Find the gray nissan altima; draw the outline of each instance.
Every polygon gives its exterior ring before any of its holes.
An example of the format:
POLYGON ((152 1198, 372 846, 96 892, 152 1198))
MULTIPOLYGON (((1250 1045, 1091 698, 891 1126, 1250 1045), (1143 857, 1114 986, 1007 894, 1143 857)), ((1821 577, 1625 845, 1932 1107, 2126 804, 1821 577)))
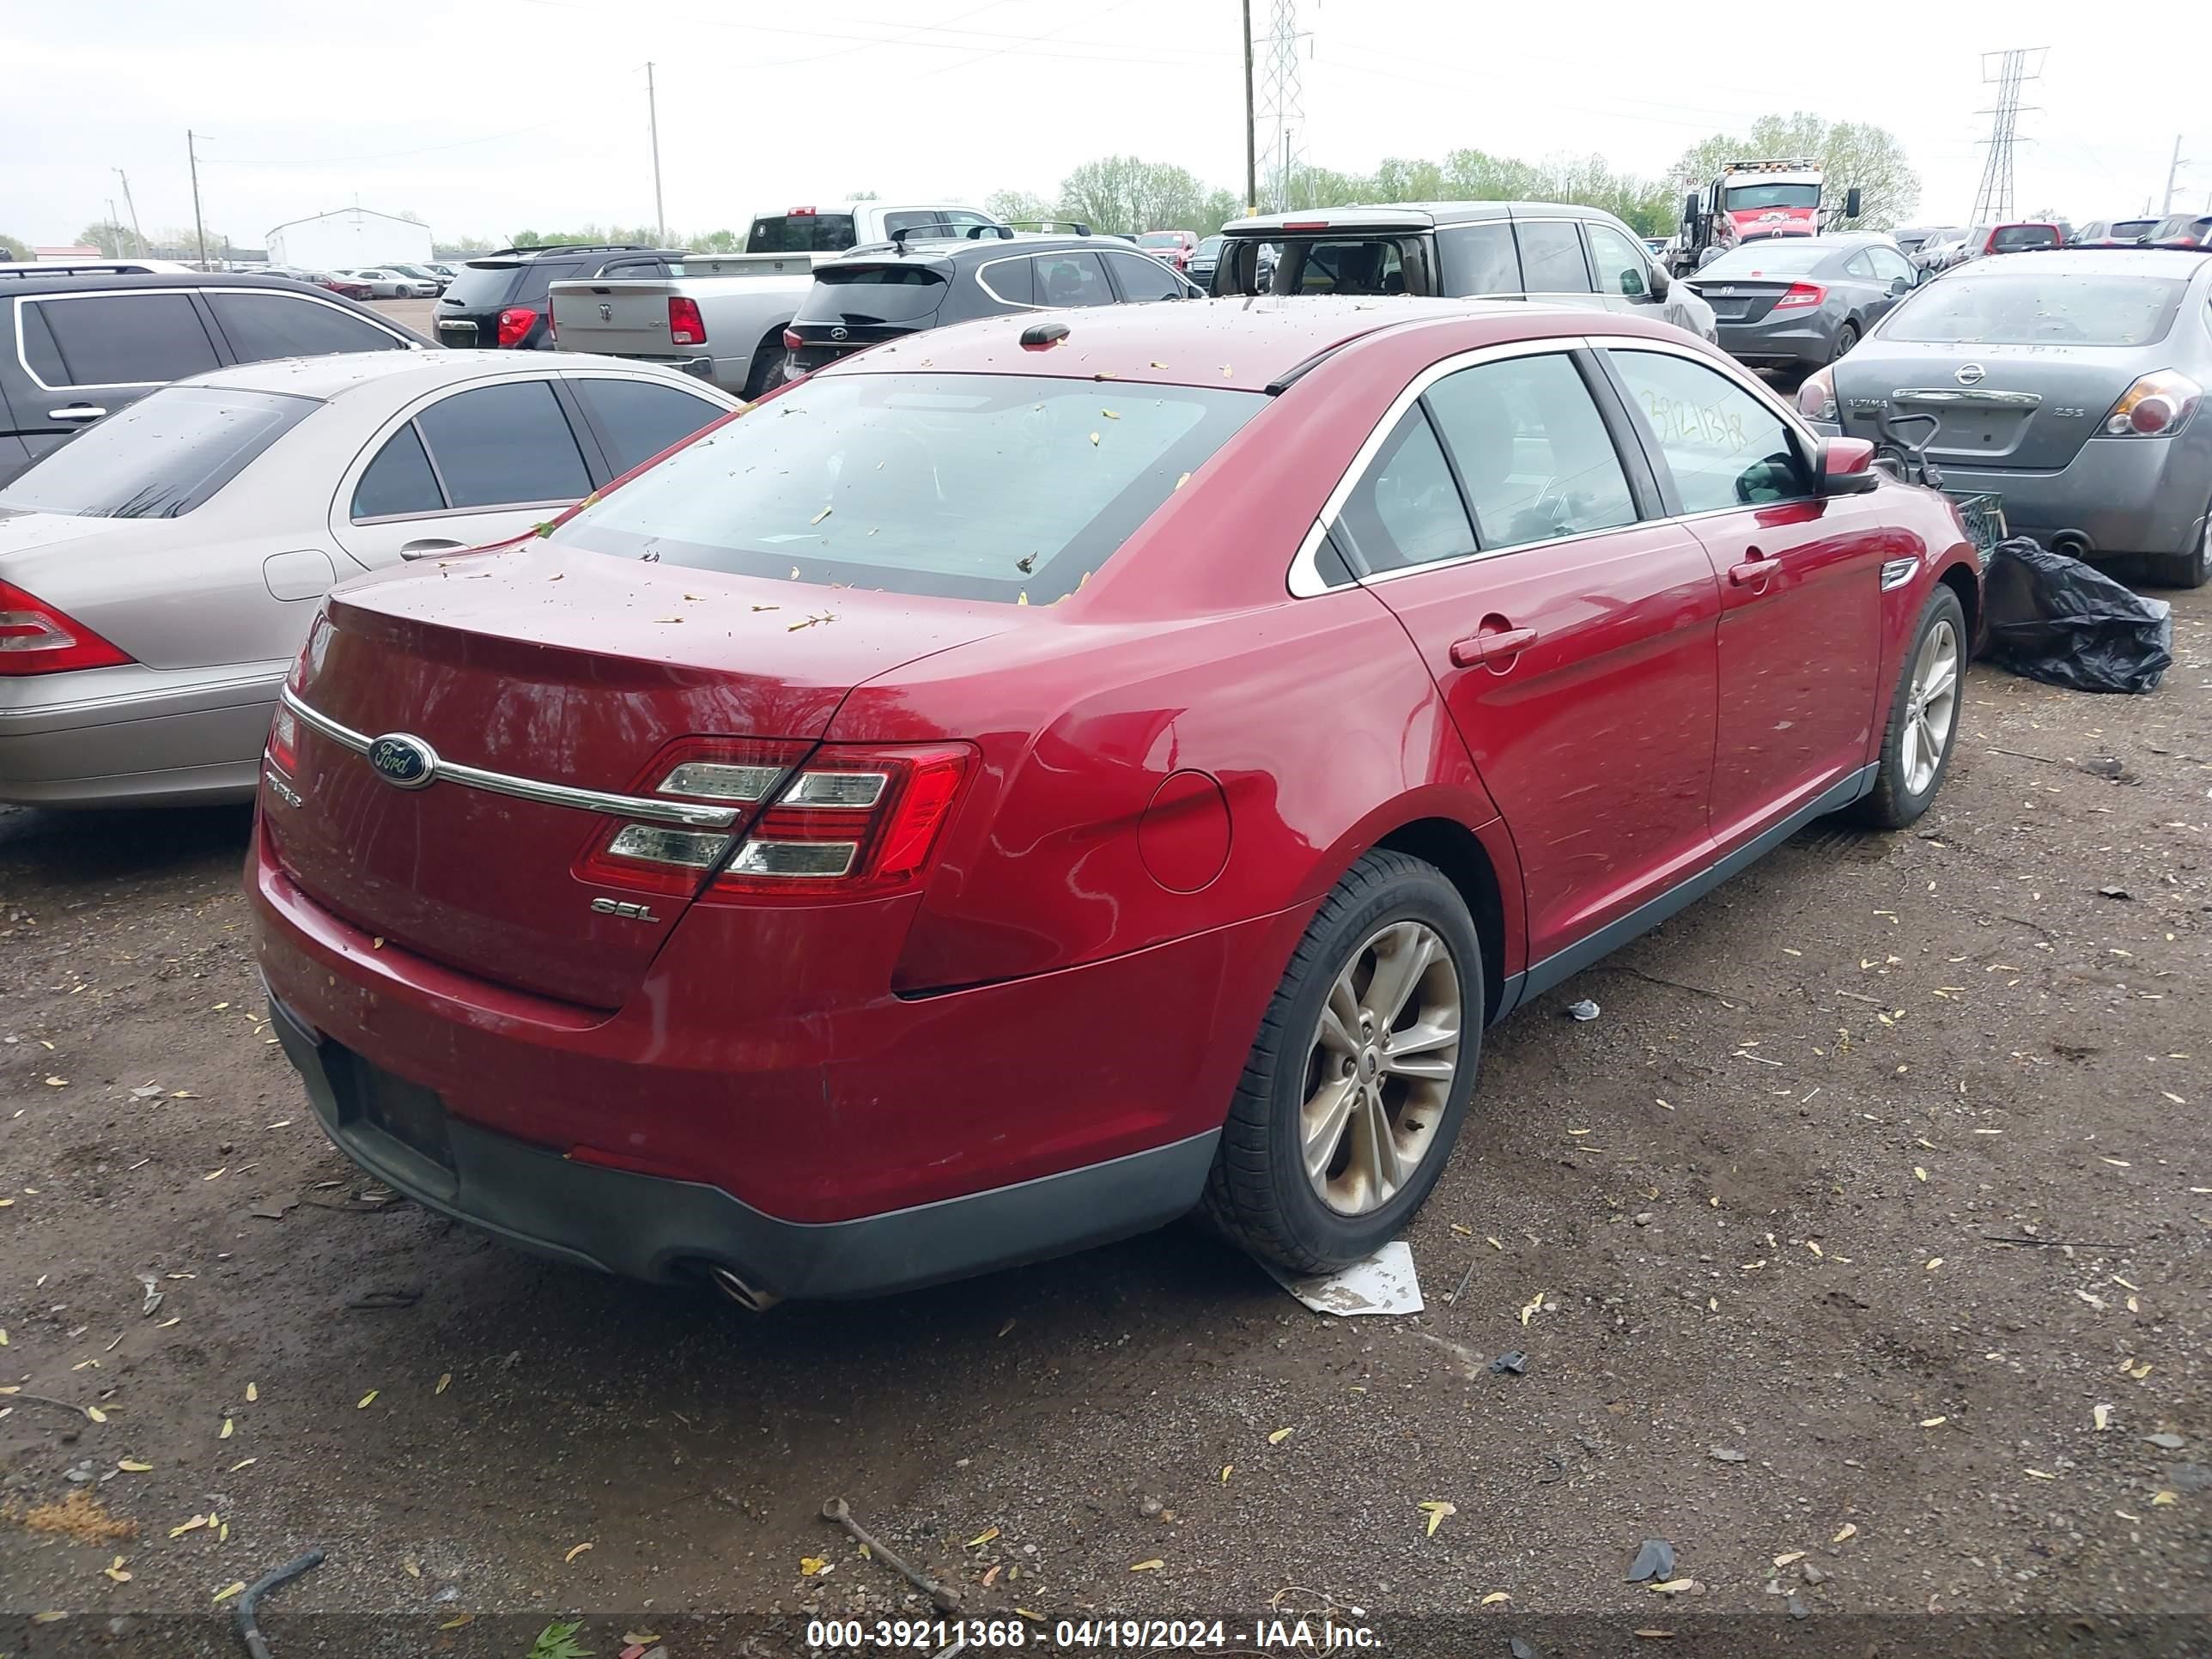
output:
MULTIPOLYGON (((2000 495, 2008 530, 2085 560, 2137 556, 2153 580, 2190 588, 2206 583, 2212 509, 2212 417, 2200 407, 2212 382, 2212 252, 2179 248, 2066 248, 1975 261, 1924 285, 1887 315, 1849 356, 1808 378, 1798 392, 1799 409, 1821 431, 1880 441, 1883 416, 1934 416, 1938 422, 1925 452, 1941 468, 1947 490, 2000 495)), ((1905 428, 1917 441, 1928 423, 1905 428)))

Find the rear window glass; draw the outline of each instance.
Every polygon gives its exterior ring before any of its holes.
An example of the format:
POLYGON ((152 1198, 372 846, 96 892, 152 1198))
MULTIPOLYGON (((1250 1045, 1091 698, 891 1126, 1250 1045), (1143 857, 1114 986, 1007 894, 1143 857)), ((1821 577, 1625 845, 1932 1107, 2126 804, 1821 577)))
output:
POLYGON ((485 309, 503 306, 520 266, 513 263, 491 264, 471 262, 463 265, 442 297, 449 309, 456 306, 471 309, 485 309))
POLYGON ((210 499, 278 438, 319 405, 316 399, 206 386, 164 387, 104 420, 54 451, 0 489, 0 507, 84 517, 121 519, 174 518, 191 512, 210 499))
POLYGON ((1137 237, 1137 245, 1141 247, 1149 248, 1172 249, 1183 246, 1182 237, 1177 233, 1148 233, 1137 237))
POLYGON ((1395 238, 1291 240, 1284 244, 1277 262, 1273 285, 1274 292, 1306 295, 1326 294, 1358 295, 1398 295, 1407 292, 1405 246, 1395 238))
POLYGON ((2060 245, 2062 239, 2055 228, 2043 225, 2024 225, 2001 228, 1995 232, 1990 245, 1994 251, 2004 252, 2040 247, 2054 247, 2060 245))
POLYGON ((1923 289, 1899 306, 1881 331, 1887 341, 1938 344, 2017 344, 2120 347, 2143 345, 2163 337, 2172 325, 2187 284, 2182 281, 2123 276, 2067 275, 2049 270, 2026 275, 1984 274, 1973 265, 1923 289))
POLYGON ((931 316, 939 309, 949 289, 942 273, 922 266, 900 265, 839 270, 825 268, 816 272, 816 282, 799 307, 797 320, 805 323, 885 324, 910 322, 931 316))
POLYGON ((1498 222, 1439 228, 1435 235, 1445 293, 1456 297, 1519 294, 1524 290, 1510 223, 1498 222))
POLYGON ((1090 381, 1009 376, 842 374, 821 377, 710 433, 560 526, 554 541, 677 565, 913 593, 1041 605, 1065 596, 1107 560, 1189 474, 1267 404, 1255 392, 1176 386, 1111 387, 1090 381))
POLYGON ((842 251, 854 246, 856 240, 854 216, 843 214, 806 214, 763 216, 752 222, 746 244, 746 252, 775 253, 842 251))
POLYGON ((1837 251, 1832 246, 1794 243, 1775 239, 1729 251, 1698 271, 1698 279, 1750 278, 1762 276, 1794 276, 1808 273, 1826 261, 1837 251))

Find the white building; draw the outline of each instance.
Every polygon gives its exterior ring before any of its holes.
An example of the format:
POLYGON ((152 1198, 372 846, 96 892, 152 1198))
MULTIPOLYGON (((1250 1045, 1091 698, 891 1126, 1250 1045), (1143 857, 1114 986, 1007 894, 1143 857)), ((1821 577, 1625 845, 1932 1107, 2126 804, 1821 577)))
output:
POLYGON ((433 240, 429 229, 418 222, 371 210, 353 207, 278 226, 267 234, 267 258, 271 264, 310 270, 367 269, 390 262, 419 263, 433 258, 433 240))

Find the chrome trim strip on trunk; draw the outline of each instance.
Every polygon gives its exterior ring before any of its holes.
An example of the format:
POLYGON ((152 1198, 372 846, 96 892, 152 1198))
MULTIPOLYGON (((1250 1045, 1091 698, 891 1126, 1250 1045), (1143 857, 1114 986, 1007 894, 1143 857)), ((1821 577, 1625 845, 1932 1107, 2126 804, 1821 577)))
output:
MULTIPOLYGON (((432 782, 446 781, 514 799, 597 812, 613 817, 706 829, 729 829, 738 820, 737 809, 655 798, 627 796, 532 780, 458 763, 440 757, 432 782)), ((364 757, 375 739, 342 725, 311 708, 288 686, 281 692, 282 704, 321 735, 364 757)))

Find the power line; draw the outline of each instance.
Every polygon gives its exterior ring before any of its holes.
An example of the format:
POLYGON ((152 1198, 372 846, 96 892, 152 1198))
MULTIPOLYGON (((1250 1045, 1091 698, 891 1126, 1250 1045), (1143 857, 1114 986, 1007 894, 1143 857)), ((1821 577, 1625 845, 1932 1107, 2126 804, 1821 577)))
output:
POLYGON ((389 159, 441 152, 537 132, 556 126, 574 126, 574 116, 564 116, 555 119, 477 137, 405 149, 335 157, 306 158, 284 157, 264 160, 240 158, 208 158, 210 166, 301 167, 321 167, 389 159))
POLYGON ((2041 47, 1984 53, 1982 58, 1982 82, 1998 88, 1995 106, 1978 112, 1993 118, 1983 175, 1971 218, 1975 224, 2001 222, 2011 219, 2014 211, 2014 155, 2019 117, 2024 111, 2021 100, 2024 83, 2038 79, 2049 48, 2041 47))

